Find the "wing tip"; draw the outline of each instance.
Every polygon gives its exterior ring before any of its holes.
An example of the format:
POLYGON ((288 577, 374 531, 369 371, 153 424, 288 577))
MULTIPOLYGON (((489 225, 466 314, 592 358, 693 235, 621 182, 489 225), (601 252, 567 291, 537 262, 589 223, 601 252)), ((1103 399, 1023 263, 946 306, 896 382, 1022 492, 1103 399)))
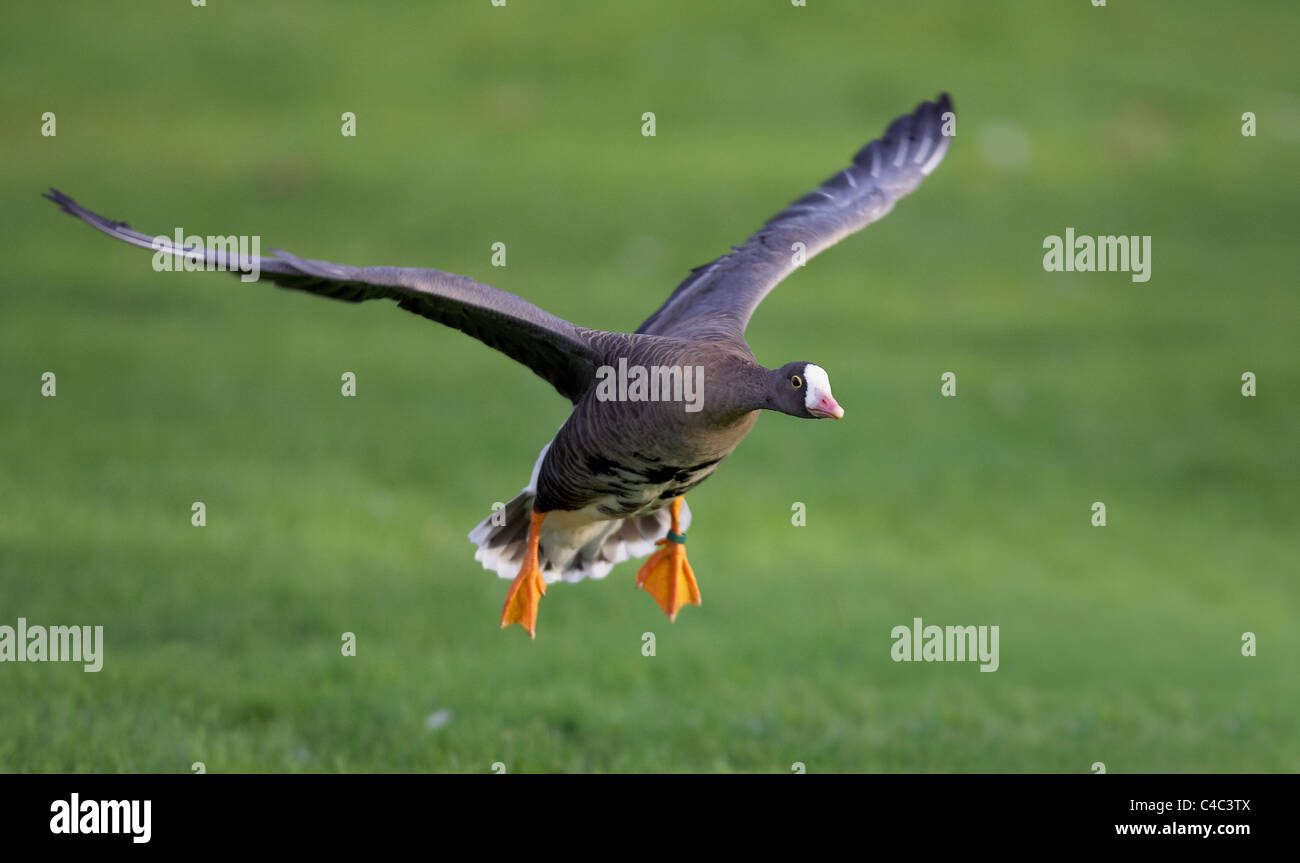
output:
POLYGON ((882 135, 863 146, 853 158, 854 164, 868 169, 870 178, 878 179, 882 172, 902 168, 907 165, 917 166, 924 176, 930 174, 946 154, 952 136, 944 134, 945 115, 951 113, 956 118, 952 100, 948 91, 941 91, 934 101, 921 101, 912 112, 900 116, 893 120, 882 135))
POLYGON ((127 222, 114 220, 108 218, 91 211, 79 204, 70 196, 53 187, 49 187, 49 192, 42 193, 42 197, 59 206, 62 211, 106 233, 116 236, 120 239, 125 239, 120 234, 121 230, 132 231, 131 227, 127 222))
POLYGON ((59 206, 61 210, 71 215, 77 215, 76 209, 78 206, 74 199, 57 189, 51 186, 48 192, 42 193, 42 197, 59 206))
POLYGON ((935 143, 932 150, 928 152, 922 150, 916 154, 916 160, 923 175, 927 176, 934 171, 945 156, 950 145, 952 135, 945 133, 946 115, 951 115, 955 121, 956 114, 951 95, 946 91, 942 91, 934 102, 928 101, 921 103, 912 116, 920 121, 928 138, 933 133, 935 143))

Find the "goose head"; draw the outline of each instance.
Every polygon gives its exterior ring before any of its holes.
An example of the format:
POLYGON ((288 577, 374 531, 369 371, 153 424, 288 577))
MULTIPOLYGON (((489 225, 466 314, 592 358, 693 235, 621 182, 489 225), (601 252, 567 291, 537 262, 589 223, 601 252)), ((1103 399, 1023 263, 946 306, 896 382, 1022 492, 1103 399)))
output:
POLYGON ((768 404, 771 409, 793 416, 804 418, 828 418, 839 419, 844 416, 844 409, 837 403, 832 394, 828 376, 824 369, 816 364, 804 362, 792 362, 772 371, 768 381, 768 404))

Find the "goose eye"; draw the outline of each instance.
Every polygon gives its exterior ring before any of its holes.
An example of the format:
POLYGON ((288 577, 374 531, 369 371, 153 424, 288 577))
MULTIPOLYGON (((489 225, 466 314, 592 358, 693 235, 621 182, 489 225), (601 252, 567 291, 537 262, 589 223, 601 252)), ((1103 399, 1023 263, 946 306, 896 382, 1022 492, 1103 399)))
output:
POLYGON ((802 380, 800 376, 794 375, 791 379, 792 386, 796 389, 800 388, 802 385, 802 380))

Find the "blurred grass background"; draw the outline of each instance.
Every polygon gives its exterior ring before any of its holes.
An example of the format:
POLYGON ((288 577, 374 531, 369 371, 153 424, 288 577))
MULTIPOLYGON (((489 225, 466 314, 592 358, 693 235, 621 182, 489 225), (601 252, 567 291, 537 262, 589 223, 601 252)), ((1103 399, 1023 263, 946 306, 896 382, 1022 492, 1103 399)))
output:
POLYGON ((104 671, 65 665, 0 664, 0 771, 85 771, 363 771, 657 771, 945 771, 1243 771, 1300 771, 1297 438, 1296 159, 1300 123, 1294 2, 980 3, 537 2, 186 4, 182 3, 8 5, 0 35, 2 286, 0 302, 0 621, 105 626, 104 671), (543 603, 537 641, 496 627, 506 583, 479 569, 464 533, 520 487, 567 405, 531 373, 460 334, 378 303, 354 308, 212 274, 153 273, 148 253, 110 242, 38 198, 48 184, 148 233, 260 233, 265 246, 347 263, 433 266, 486 280, 585 326, 632 330, 693 266, 714 258, 835 170, 897 115, 944 89, 956 99, 959 133, 943 167, 887 219, 818 258, 765 301, 748 333, 760 361, 812 360, 828 368, 847 421, 815 424, 768 415, 722 470, 692 495, 691 558, 706 602, 669 624, 623 564, 604 581, 555 586, 543 603), (936 624, 999 624, 1002 667, 890 662, 890 629, 917 616, 936 624), (1153 235, 1153 278, 1043 272, 1041 242, 1065 231, 1153 235), (939 398, 941 372, 958 374, 958 398, 939 398), (358 398, 340 397, 341 372, 358 374, 358 398), (508 243, 508 268, 488 265, 493 242, 508 243), (40 397, 41 372, 57 372, 58 397, 40 397), (208 527, 189 526, 194 500, 207 503, 208 527), (57 138, 39 135, 42 112, 57 113, 57 138), (1245 370, 1258 375, 1258 398, 1239 395, 1245 370), (338 134, 343 111, 357 113, 356 138, 338 134), (1242 112, 1258 114, 1258 137, 1240 135, 1242 112), (1240 655, 1242 632, 1258 634, 1258 657, 1240 655), (342 632, 357 634, 358 656, 340 657, 342 632), (1108 504, 1108 526, 1089 525, 1095 500, 1108 504), (641 137, 642 112, 657 113, 657 137, 641 137), (807 504, 807 527, 790 526, 793 502, 807 504), (657 635, 657 656, 641 656, 644 632, 657 635))

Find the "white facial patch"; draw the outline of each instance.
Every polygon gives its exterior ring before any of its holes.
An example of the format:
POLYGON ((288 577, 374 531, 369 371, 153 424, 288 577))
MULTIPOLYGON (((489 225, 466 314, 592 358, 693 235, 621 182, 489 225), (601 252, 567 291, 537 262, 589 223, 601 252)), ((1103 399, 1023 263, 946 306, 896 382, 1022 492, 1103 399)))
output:
POLYGON ((805 407, 809 409, 820 404, 823 397, 832 397, 828 376, 824 369, 814 364, 805 364, 803 375, 806 384, 805 407))

